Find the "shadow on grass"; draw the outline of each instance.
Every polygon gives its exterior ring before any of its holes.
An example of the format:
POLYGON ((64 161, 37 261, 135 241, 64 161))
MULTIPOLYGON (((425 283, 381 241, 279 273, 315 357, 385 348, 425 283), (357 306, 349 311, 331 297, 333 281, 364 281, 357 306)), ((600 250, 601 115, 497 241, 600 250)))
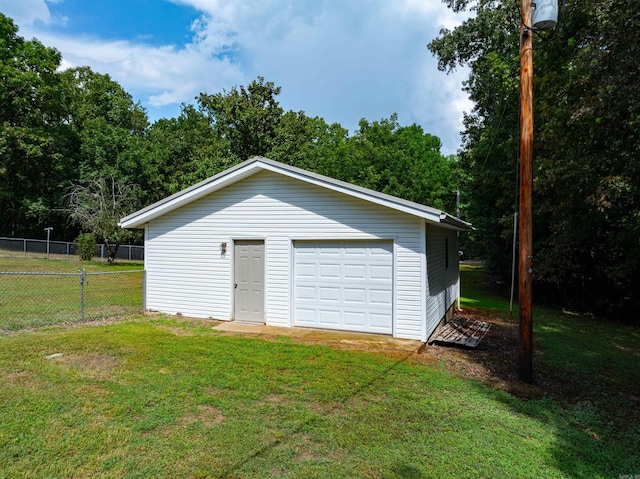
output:
POLYGON ((519 381, 517 374, 517 322, 508 320, 500 313, 466 309, 465 316, 492 322, 492 328, 477 350, 443 350, 441 354, 452 369, 458 370, 462 375, 475 378, 495 389, 506 390, 509 394, 489 394, 490 398, 500 401, 516 412, 553 427, 555 439, 549 450, 556 467, 568 477, 615 477, 640 474, 640 367, 640 331, 633 327, 603 321, 596 318, 575 316, 543 308, 534 310, 534 384, 530 385, 519 381))
MULTIPOLYGON (((585 400, 563 405, 546 396, 524 399, 508 394, 499 394, 495 393, 486 395, 488 400, 497 400, 519 415, 526 416, 547 428, 550 426, 554 429, 553 440, 547 447, 548 457, 540 457, 539 464, 540 477, 545 477, 545 469, 549 476, 556 477, 558 470, 566 477, 609 477, 616 478, 628 475, 636 475, 640 469, 640 457, 638 453, 640 446, 640 430, 637 422, 632 421, 625 425, 612 421, 606 409, 591 401, 585 400)), ((521 432, 524 442, 535 437, 535 430, 521 432)), ((482 385, 477 384, 477 388, 485 390, 482 385)))
MULTIPOLYGON (((219 475, 219 477, 237 477, 233 474, 242 472, 245 465, 261 457, 266 457, 274 450, 292 440, 292 438, 306 430, 321 418, 318 416, 314 416, 305 421, 301 421, 293 428, 287 431, 288 436, 284 436, 282 439, 278 438, 273 440, 242 460, 234 463, 219 475)), ((333 406, 327 412, 336 412, 342 408, 354 399, 364 395, 362 394, 370 389, 377 383, 381 381, 390 374, 400 365, 407 362, 410 358, 416 355, 415 351, 406 354, 380 373, 353 389, 341 399, 337 400, 333 406)), ((412 478, 422 477, 420 470, 409 464, 402 464, 397 466, 397 472, 400 477, 412 478)))
MULTIPOLYGON (((489 402, 497 402, 510 409, 518 416, 526 416, 543 429, 553 431, 552 439, 541 439, 545 443, 544 454, 537 467, 542 478, 545 474, 556 477, 560 473, 567 477, 617 477, 640 472, 640 422, 638 415, 640 404, 635 396, 640 379, 636 370, 620 369, 611 377, 603 378, 590 368, 577 371, 570 377, 555 354, 543 349, 542 345, 551 342, 546 334, 558 335, 554 340, 575 356, 573 361, 584 366, 607 363, 603 355, 609 349, 605 345, 588 351, 576 345, 575 325, 565 322, 560 318, 541 316, 538 327, 544 331, 537 334, 535 361, 535 385, 521 383, 517 377, 515 361, 517 350, 517 326, 495 314, 484 317, 492 322, 493 328, 478 350, 463 350, 433 346, 436 356, 453 362, 446 367, 472 378, 482 369, 484 385, 477 381, 470 382, 477 393, 489 402), (620 381, 628 381, 626 388, 612 387, 620 381), (583 375, 594 373, 588 382, 583 375), (465 370, 465 366, 476 370, 465 370)), ((283 437, 274 439, 224 470, 219 477, 232 477, 245 471, 252 461, 270 457, 275 449, 287 444, 321 420, 319 415, 300 421, 284 433, 283 437)), ((403 363, 424 362, 433 366, 432 359, 422 361, 423 354, 409 353, 400 358, 383 371, 373 376, 335 402, 327 412, 335 412, 368 395, 403 363)), ((386 472, 393 477, 425 477, 425 463, 405 459, 386 472)), ((542 441, 533 426, 531 431, 522 431, 523 440, 542 441)), ((617 334, 618 340, 627 337, 624 331, 617 334)), ((591 334, 593 329, 585 327, 582 334, 591 334)), ((477 427, 480 432, 482 417, 479 413, 477 427)), ((628 351, 632 360, 637 354, 633 351, 628 351)), ((492 455, 500 455, 500 451, 492 451, 492 455)), ((476 311, 479 318, 485 313, 476 311)))

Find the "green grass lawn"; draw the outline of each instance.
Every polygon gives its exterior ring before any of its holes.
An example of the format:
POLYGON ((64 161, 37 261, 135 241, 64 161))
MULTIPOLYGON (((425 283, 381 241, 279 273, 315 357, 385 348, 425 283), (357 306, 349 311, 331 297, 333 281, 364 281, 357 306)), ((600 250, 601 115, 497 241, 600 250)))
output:
POLYGON ((81 262, 72 259, 56 260, 26 258, 0 258, 0 272, 45 272, 71 274, 73 276, 51 275, 0 275, 0 332, 21 329, 29 327, 81 321, 80 302, 80 287, 79 268, 84 268, 89 275, 84 286, 85 312, 85 320, 136 313, 142 309, 142 273, 124 273, 124 271, 144 269, 142 263, 118 263, 111 265, 99 262, 81 262), (94 273, 120 273, 96 275, 94 273))
MULTIPOLYGON (((614 406, 609 413, 625 416, 633 404, 640 407, 632 398, 640 399, 640 329, 614 320, 608 320, 535 305, 533 311, 533 327, 536 356, 534 360, 540 366, 547 369, 556 381, 585 385, 592 394, 601 396, 603 405, 609 403, 614 406)), ((489 311, 515 323, 513 330, 517 331, 518 311, 516 299, 512 318, 509 312, 509 300, 495 292, 507 289, 485 274, 481 265, 461 265, 462 284, 461 299, 462 308, 476 308, 489 311)))
POLYGON ((543 317, 536 316, 536 340, 542 353, 537 362, 561 379, 566 370, 589 379, 589 395, 561 398, 549 395, 521 398, 465 378, 438 365, 422 365, 414 355, 404 358, 300 344, 286 337, 272 339, 224 336, 204 323, 173 318, 132 316, 119 323, 71 328, 52 327, 0 336, 0 477, 225 477, 385 478, 458 477, 592 477, 613 478, 640 473, 640 427, 632 410, 638 409, 638 391, 637 354, 640 339, 634 329, 620 325, 607 326, 591 318, 581 318, 545 311, 543 317), (589 376, 606 366, 597 366, 605 353, 609 377, 589 376), (613 391, 612 382, 622 389, 613 391))
POLYGON ((116 262, 112 265, 99 261, 79 261, 73 258, 57 259, 35 258, 9 257, 0 257, 0 271, 48 272, 75 273, 82 267, 88 272, 120 271, 144 269, 143 263, 137 262, 116 262))
MULTIPOLYGON (((482 264, 463 264, 460 266, 461 282, 461 308, 467 307, 478 308, 503 313, 509 313, 509 298, 499 292, 508 290, 508 285, 500 284, 493 278, 485 274, 482 264)), ((517 299, 514 304, 514 315, 517 319, 517 299)))

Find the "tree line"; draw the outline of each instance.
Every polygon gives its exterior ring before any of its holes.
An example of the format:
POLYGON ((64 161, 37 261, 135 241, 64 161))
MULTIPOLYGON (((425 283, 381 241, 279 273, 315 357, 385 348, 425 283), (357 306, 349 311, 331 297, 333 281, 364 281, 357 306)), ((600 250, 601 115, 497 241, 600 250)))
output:
MULTIPOLYGON (((60 71, 61 57, 56 50, 20 37, 12 20, 0 14, 0 124, 0 235, 38 237, 48 225, 71 241, 83 229, 70 221, 69 200, 85 201, 97 191, 126 191, 123 214, 165 197, 256 154, 454 213, 456 190, 461 189, 461 215, 478 229, 463 240, 469 254, 483 258, 489 269, 508 278, 510 272, 514 213, 517 209, 517 179, 519 124, 519 2, 504 0, 444 0, 455 11, 473 10, 474 16, 453 30, 444 29, 429 45, 444 72, 465 66, 470 70, 465 87, 475 106, 464 118, 463 147, 456 158, 441 155, 439 140, 416 125, 401 126, 395 115, 376 121, 362 120, 355 132, 298 111, 286 111, 277 103, 281 88, 259 77, 247 85, 216 93, 200 93, 193 104, 183 104, 179 116, 150 122, 145 109, 112 78, 85 67, 60 71)), ((632 2, 612 0, 567 0, 561 4, 559 23, 553 33, 535 33, 534 69, 534 260, 535 300, 619 318, 636 318, 640 299, 640 15, 632 2)))
MULTIPOLYGON (((558 25, 552 33, 534 32, 534 295, 536 300, 562 305, 574 310, 589 311, 637 322, 640 299, 640 16, 635 2, 614 0, 565 0, 561 5, 558 25)), ((464 145, 459 159, 466 179, 462 189, 467 218, 478 228, 468 243, 493 271, 508 277, 510 272, 513 220, 516 202, 519 126, 519 34, 521 19, 518 2, 507 0, 445 0, 449 7, 457 12, 473 9, 476 15, 454 30, 445 30, 428 46, 438 59, 440 69, 447 71, 467 65, 470 73, 465 87, 476 107, 465 118, 464 145)))
POLYGON ((319 117, 310 117, 302 111, 285 111, 278 103, 281 88, 259 77, 247 85, 216 93, 200 93, 193 104, 183 104, 177 118, 164 118, 151 123, 144 108, 114 80, 87 67, 60 70, 61 56, 57 50, 45 46, 36 39, 24 40, 11 19, 0 14, 0 76, 0 236, 40 237, 45 226, 53 226, 58 239, 72 240, 83 230, 99 232, 97 240, 105 243, 131 240, 136 233, 119 230, 113 220, 189 186, 253 156, 258 155, 410 200, 450 211, 454 209, 459 174, 456 158, 442 156, 440 140, 417 125, 400 126, 396 115, 377 121, 360 120, 358 129, 351 134, 339 124, 329 124, 319 117))

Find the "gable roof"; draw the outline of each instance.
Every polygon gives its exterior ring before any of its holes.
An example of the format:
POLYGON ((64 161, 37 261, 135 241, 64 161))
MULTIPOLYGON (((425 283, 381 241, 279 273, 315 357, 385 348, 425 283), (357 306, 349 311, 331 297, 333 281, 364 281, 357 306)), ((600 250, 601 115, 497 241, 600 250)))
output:
POLYGON ((167 213, 239 181, 261 171, 270 171, 290 177, 396 210, 410 214, 447 228, 459 230, 470 230, 474 228, 470 224, 440 210, 331 178, 262 157, 256 156, 179 192, 129 215, 120 220, 119 225, 124 228, 141 228, 148 222, 167 213))

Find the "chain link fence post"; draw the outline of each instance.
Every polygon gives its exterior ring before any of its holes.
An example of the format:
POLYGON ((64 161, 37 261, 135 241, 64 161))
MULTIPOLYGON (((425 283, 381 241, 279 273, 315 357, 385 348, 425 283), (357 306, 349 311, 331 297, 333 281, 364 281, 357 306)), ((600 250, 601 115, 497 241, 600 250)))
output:
POLYGON ((81 321, 85 322, 84 321, 85 317, 84 298, 84 288, 86 273, 84 268, 80 268, 79 270, 80 274, 80 309, 81 321))
POLYGON ((21 271, 0 271, 0 336, 6 331, 65 323, 73 323, 110 318, 119 318, 145 310, 144 285, 146 280, 144 270, 93 271, 85 268, 75 268, 69 272, 21 271))

